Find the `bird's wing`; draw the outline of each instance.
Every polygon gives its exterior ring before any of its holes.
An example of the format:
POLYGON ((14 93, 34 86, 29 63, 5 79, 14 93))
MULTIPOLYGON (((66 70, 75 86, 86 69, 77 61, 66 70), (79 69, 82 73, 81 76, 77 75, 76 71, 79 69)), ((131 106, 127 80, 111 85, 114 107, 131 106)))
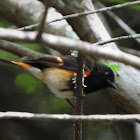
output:
MULTIPOLYGON (((21 66, 25 68, 29 68, 34 67, 39 69, 42 70, 48 67, 55 67, 71 71, 76 72, 77 72, 77 63, 76 58, 71 55, 64 55, 66 56, 58 57, 42 57, 37 59, 27 60, 18 60, 20 61, 12 60, 0 59, 0 61, 4 62, 9 63, 15 64, 21 66)), ((85 71, 86 75, 89 75, 91 70, 86 60, 85 63, 85 71)))
POLYGON ((9 63, 18 65, 24 67, 34 67, 39 69, 42 70, 48 67, 56 67, 72 71, 76 72, 77 67, 77 63, 75 57, 74 57, 70 55, 65 55, 67 56, 57 57, 42 57, 37 59, 25 60, 15 60, 1 59, 0 57, 0 61, 4 62, 5 63, 9 63))

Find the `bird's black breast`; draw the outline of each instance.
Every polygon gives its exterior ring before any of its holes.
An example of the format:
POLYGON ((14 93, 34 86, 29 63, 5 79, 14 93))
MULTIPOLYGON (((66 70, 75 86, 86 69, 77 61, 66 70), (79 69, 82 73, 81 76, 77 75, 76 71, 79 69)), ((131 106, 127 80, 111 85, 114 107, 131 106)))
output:
POLYGON ((104 76, 102 73, 96 73, 92 71, 90 75, 86 78, 85 77, 84 83, 86 86, 84 89, 85 94, 90 93, 96 91, 105 87, 105 83, 104 76))

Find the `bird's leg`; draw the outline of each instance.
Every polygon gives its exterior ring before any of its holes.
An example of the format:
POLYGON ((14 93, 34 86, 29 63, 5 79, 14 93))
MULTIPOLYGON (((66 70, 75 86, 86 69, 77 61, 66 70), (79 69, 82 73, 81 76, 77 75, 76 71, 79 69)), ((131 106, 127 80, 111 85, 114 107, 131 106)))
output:
POLYGON ((85 96, 85 92, 83 90, 83 99, 85 96))
POLYGON ((65 98, 65 99, 75 110, 75 107, 71 101, 69 99, 65 98))

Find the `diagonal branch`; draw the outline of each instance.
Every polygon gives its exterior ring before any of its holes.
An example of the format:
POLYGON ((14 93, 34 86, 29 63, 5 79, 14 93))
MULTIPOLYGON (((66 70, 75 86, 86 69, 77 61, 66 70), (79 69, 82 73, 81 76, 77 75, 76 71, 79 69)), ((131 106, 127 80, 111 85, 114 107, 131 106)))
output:
MULTIPOLYGON (((82 52, 87 55, 89 55, 93 58, 98 57, 106 59, 108 59, 124 63, 125 64, 132 66, 138 69, 140 69, 140 58, 120 51, 121 50, 117 50, 111 49, 107 47, 98 46, 98 45, 93 47, 93 45, 89 43, 82 41, 76 40, 58 36, 51 35, 49 34, 43 33, 42 37, 42 41, 41 43, 49 47, 59 51, 61 52, 62 51, 75 50, 82 52)), ((0 38, 2 39, 14 41, 33 42, 35 42, 36 34, 36 32, 29 32, 19 31, 11 29, 6 29, 0 28, 0 38)))
POLYGON ((34 51, 29 49, 16 44, 8 41, 2 40, 0 40, 0 49, 4 50, 20 57, 25 57, 26 56, 32 58, 47 57, 54 57, 49 55, 48 55, 34 51))

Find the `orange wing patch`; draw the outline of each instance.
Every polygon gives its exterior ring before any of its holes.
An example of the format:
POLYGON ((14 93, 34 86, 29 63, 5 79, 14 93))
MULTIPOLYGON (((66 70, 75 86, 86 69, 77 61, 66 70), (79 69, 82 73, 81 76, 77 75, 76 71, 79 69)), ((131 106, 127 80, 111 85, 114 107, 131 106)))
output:
POLYGON ((84 77, 84 78, 88 77, 90 75, 91 71, 92 70, 87 70, 86 72, 85 70, 84 77))
POLYGON ((10 62, 20 66, 25 67, 31 68, 32 66, 28 64, 22 62, 12 61, 10 62))

